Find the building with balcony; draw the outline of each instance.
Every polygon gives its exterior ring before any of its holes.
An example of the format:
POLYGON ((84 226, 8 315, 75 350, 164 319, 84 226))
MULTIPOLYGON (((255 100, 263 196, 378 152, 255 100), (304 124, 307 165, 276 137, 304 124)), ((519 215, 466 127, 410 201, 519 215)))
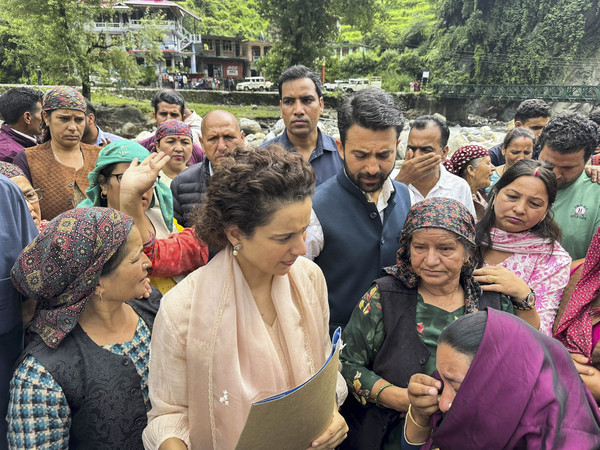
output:
MULTIPOLYGON (((197 71, 197 57, 202 49, 202 42, 201 35, 197 30, 202 19, 198 16, 173 1, 165 0, 126 0, 128 1, 105 2, 106 12, 101 19, 94 23, 94 32, 105 34, 105 39, 109 40, 115 36, 125 36, 128 32, 136 30, 143 26, 142 19, 148 10, 151 14, 161 12, 164 18, 159 25, 166 36, 161 46, 164 60, 157 69, 161 72, 165 70, 172 71, 189 71, 193 73, 197 71)), ((143 52, 145 49, 137 49, 133 51, 143 52)))
POLYGON ((202 49, 197 57, 197 62, 198 72, 208 77, 240 79, 247 77, 260 75, 257 70, 255 63, 271 49, 273 43, 261 41, 249 41, 240 36, 233 37, 210 35, 204 35, 202 49))

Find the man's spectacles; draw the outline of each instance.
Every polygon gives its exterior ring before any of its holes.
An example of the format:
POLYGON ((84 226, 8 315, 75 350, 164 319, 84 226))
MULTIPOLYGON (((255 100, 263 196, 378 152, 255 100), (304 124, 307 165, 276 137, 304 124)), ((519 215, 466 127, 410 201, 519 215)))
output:
POLYGON ((24 195, 26 199, 29 203, 36 203, 40 201, 43 197, 43 190, 42 188, 38 188, 27 192, 28 193, 24 193, 24 195))

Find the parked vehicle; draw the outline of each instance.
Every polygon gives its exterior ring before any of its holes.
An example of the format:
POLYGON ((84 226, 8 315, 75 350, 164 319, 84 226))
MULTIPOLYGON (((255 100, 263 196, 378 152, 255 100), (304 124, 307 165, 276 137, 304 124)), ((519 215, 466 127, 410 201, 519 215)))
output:
POLYGON ((235 90, 248 91, 262 91, 271 90, 273 83, 269 81, 266 81, 264 77, 249 77, 242 82, 238 83, 235 90))
POLYGON ((323 86, 325 90, 330 92, 338 90, 343 90, 343 87, 347 85, 349 80, 345 79, 341 79, 339 80, 335 80, 335 82, 333 83, 325 83, 323 86))
POLYGON ((382 82, 381 77, 372 77, 371 79, 367 78, 359 78, 349 79, 348 84, 342 87, 342 90, 349 93, 359 91, 368 88, 372 87, 376 87, 381 88, 382 82))

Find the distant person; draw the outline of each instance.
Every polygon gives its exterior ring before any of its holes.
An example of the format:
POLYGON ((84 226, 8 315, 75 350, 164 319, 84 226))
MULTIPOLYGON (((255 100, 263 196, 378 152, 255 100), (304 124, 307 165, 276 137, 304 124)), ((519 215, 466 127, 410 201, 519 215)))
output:
POLYGON ((358 92, 344 100, 338 111, 338 125, 340 137, 336 144, 344 165, 337 174, 317 188, 313 201, 313 210, 306 237, 307 257, 318 264, 326 279, 331 314, 330 321, 330 331, 347 323, 354 308, 375 278, 379 277, 383 267, 393 265, 399 244, 399 236, 410 206, 410 195, 405 185, 394 181, 389 176, 393 170, 397 146, 404 123, 404 119, 394 98, 379 88, 370 88, 358 92))
POLYGON ((10 277, 10 272, 17 258, 21 252, 34 238, 37 234, 37 230, 30 215, 24 198, 18 187, 5 176, 0 174, 0 238, 2 249, 0 256, 0 309, 2 313, 0 317, 0 450, 7 450, 7 425, 6 418, 9 399, 9 384, 15 365, 23 348, 23 325, 21 313, 21 305, 23 298, 15 288, 10 277))
POLYGON ((41 86, 43 84, 42 81, 42 72, 40 66, 37 66, 36 70, 35 71, 37 76, 37 80, 38 86, 41 86))
POLYGON ((461 147, 454 152, 451 158, 444 161, 444 165, 449 172, 459 176, 467 181, 471 190, 473 201, 476 212, 475 221, 479 220, 488 204, 486 198, 482 193, 483 189, 490 185, 494 167, 491 163, 489 153, 485 148, 478 145, 471 144, 461 147))
POLYGON ((0 98, 0 116, 4 121, 0 128, 0 160, 8 162, 12 162, 17 153, 26 148, 37 145, 37 140, 42 132, 42 107, 41 102, 43 93, 29 88, 10 88, 0 98))
POLYGON ((175 177, 187 169, 188 165, 193 149, 193 139, 192 132, 189 126, 183 122, 169 119, 160 124, 157 128, 155 135, 156 139, 155 143, 157 152, 163 152, 171 158, 160 172, 159 177, 161 181, 170 187, 171 183, 175 177))
MULTIPOLYGON (((515 113, 514 120, 514 128, 524 127, 530 130, 534 135, 536 139, 539 137, 544 127, 550 119, 552 111, 549 105, 542 100, 536 99, 529 99, 520 103, 515 113)), ((502 153, 502 144, 499 144, 489 149, 492 163, 497 167, 506 163, 505 157, 502 153)), ((536 160, 540 150, 533 153, 533 158, 536 160)))
POLYGON ((201 164, 197 164, 190 167, 173 179, 170 187, 173 194, 174 217, 181 226, 188 227, 192 226, 193 222, 189 217, 194 208, 201 203, 215 168, 226 153, 236 148, 244 146, 244 132, 240 130, 237 120, 233 114, 223 110, 215 110, 206 114, 202 123, 202 144, 205 154, 205 158, 201 164))
MULTIPOLYGON (((166 120, 173 119, 179 120, 185 122, 192 130, 194 137, 194 149, 190 160, 190 164, 195 164, 202 161, 204 155, 202 150, 199 145, 199 138, 201 135, 201 130, 202 118, 193 111, 187 108, 183 97, 180 93, 172 89, 164 89, 157 92, 151 101, 151 105, 154 110, 153 116, 157 126, 166 120)), ((151 152, 155 151, 155 134, 139 142, 143 146, 151 152)))
POLYGON ((304 160, 309 162, 315 171, 317 186, 337 174, 343 166, 342 160, 339 156, 335 138, 320 131, 317 125, 320 117, 323 112, 323 91, 319 75, 303 65, 298 65, 287 68, 281 75, 278 84, 280 99, 280 108, 285 127, 283 133, 261 146, 265 147, 272 144, 282 145, 287 151, 296 151, 302 156, 304 160))
POLYGON ((549 121, 538 139, 538 144, 541 149, 539 160, 548 162, 554 166, 554 171, 557 177, 558 191, 552 210, 555 219, 562 231, 562 237, 561 244, 574 260, 580 259, 585 257, 592 238, 600 225, 600 186, 592 181, 584 171, 586 163, 598 145, 600 136, 597 125, 579 114, 562 114, 549 121))
POLYGON ((531 159, 533 156, 533 152, 536 139, 535 135, 527 128, 523 127, 517 127, 509 131, 505 136, 502 146, 502 155, 506 162, 502 165, 496 167, 492 175, 490 188, 486 190, 486 194, 490 192, 493 185, 498 181, 505 171, 517 162, 524 159, 531 159))
POLYGON ((96 110, 90 100, 86 98, 86 117, 84 133, 82 138, 82 142, 90 145, 94 145, 102 147, 110 143, 124 139, 117 135, 103 131, 96 123, 96 110))
POLYGON ((31 84, 31 72, 29 67, 26 67, 24 71, 26 76, 27 80, 26 84, 29 85, 31 84))
POLYGON ((14 164, 20 167, 30 182, 34 189, 43 189, 44 195, 40 202, 42 219, 50 220, 61 213, 73 208, 86 198, 85 192, 89 185, 88 174, 95 166, 100 147, 85 144, 81 142, 85 126, 85 114, 86 108, 85 99, 76 89, 66 86, 58 86, 46 91, 42 101, 42 112, 44 131, 43 143, 23 150, 15 156, 14 164))
POLYGON ((449 149, 447 144, 450 135, 450 131, 445 121, 435 115, 425 115, 414 120, 409 131, 405 161, 395 179, 407 185, 411 196, 411 206, 425 199, 437 197, 451 198, 462 203, 475 218, 476 214, 470 187, 467 181, 449 172, 442 163, 446 159, 449 149))

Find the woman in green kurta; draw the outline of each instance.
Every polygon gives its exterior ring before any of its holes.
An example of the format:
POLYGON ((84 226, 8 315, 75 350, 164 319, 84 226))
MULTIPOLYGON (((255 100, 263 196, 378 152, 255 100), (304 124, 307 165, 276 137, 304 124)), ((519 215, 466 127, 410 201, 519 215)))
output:
POLYGON ((503 272, 485 272, 477 278, 488 285, 481 285, 472 277, 475 266, 475 234, 473 218, 463 205, 451 199, 433 198, 416 204, 409 211, 401 237, 396 266, 385 269, 388 275, 375 281, 356 307, 342 335, 345 346, 341 354, 342 372, 356 400, 349 399, 342 410, 350 427, 349 437, 345 442, 344 448, 400 448, 403 418, 409 406, 407 391, 408 379, 415 373, 431 374, 435 371, 437 340, 443 329, 459 317, 487 306, 517 314, 534 326, 539 326, 539 320, 526 283, 502 283, 503 272))

